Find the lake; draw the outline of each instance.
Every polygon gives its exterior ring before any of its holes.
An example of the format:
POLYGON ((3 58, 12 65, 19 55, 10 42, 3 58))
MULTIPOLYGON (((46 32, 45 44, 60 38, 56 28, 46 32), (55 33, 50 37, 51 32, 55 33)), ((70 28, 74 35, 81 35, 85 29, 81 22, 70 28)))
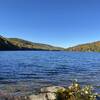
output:
POLYGON ((73 80, 77 79, 80 84, 84 86, 84 85, 89 84, 93 85, 95 89, 95 91, 100 93, 100 53, 92 52, 72 52, 54 51, 0 51, 0 90, 12 93, 22 93, 35 92, 40 88, 46 86, 57 85, 64 86, 68 86, 73 80))

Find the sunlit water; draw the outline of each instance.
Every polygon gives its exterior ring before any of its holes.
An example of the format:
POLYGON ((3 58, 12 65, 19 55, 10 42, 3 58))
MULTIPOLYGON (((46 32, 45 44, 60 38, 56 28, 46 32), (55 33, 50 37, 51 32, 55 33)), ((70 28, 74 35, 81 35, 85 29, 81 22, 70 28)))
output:
POLYGON ((86 53, 80 52, 66 52, 40 51, 5 51, 3 52, 4 51, 0 52, 0 88, 2 91, 19 93, 26 92, 34 92, 40 88, 46 86, 54 85, 67 86, 74 80, 77 79, 80 84, 84 86, 86 84, 90 84, 94 86, 95 90, 96 91, 100 93, 100 53, 96 53, 90 52, 86 53))

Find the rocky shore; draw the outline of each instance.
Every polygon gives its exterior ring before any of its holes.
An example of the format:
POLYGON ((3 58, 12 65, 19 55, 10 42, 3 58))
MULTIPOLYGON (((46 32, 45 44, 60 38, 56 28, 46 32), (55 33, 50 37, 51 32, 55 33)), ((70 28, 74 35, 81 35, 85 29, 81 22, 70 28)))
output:
POLYGON ((24 96, 15 96, 9 95, 5 93, 0 93, 0 100, 56 100, 56 92, 61 89, 64 90, 66 89, 64 87, 56 86, 52 86, 50 87, 45 87, 40 89, 40 93, 38 94, 31 94, 26 96, 22 95, 24 96))
POLYGON ((0 93, 0 100, 100 100, 100 95, 97 95, 99 94, 93 92, 93 87, 88 85, 83 87, 79 86, 81 85, 75 82, 73 82, 70 86, 65 88, 65 87, 58 86, 54 86, 41 88, 38 94, 34 94, 22 95, 18 96, 20 95, 13 95, 15 96, 1 92, 0 93))

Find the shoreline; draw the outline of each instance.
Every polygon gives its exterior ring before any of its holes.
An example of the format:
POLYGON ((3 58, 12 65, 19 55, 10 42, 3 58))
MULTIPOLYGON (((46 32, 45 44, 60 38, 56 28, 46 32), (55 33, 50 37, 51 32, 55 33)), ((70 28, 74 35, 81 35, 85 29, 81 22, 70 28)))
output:
POLYGON ((73 82, 70 86, 66 87, 58 86, 54 86, 44 87, 40 89, 37 93, 21 94, 20 95, 17 93, 13 95, 5 93, 5 92, 0 91, 0 100, 67 100, 66 98, 66 97, 69 98, 68 100, 100 100, 100 95, 98 93, 94 93, 93 91, 93 87, 92 86, 88 86, 88 85, 83 87, 79 86, 81 85, 76 82, 73 82), (81 98, 85 98, 84 99, 80 99, 81 98), (79 99, 75 99, 78 98, 79 98, 79 99))

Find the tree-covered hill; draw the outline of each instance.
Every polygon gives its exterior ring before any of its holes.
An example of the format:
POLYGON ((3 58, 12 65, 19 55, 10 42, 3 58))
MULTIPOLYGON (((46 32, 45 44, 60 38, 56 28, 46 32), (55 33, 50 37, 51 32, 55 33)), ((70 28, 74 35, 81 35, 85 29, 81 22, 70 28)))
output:
POLYGON ((96 41, 98 42, 94 42, 85 44, 79 45, 65 49, 68 51, 89 51, 90 52, 91 51, 96 52, 100 52, 100 41, 96 41))
POLYGON ((18 50, 19 48, 11 43, 9 42, 11 41, 9 41, 5 38, 1 36, 0 37, 0 50, 18 50))
POLYGON ((30 49, 39 50, 63 50, 63 48, 57 47, 52 46, 50 45, 39 43, 35 43, 21 39, 15 38, 9 38, 8 40, 14 45, 15 45, 20 48, 24 49, 28 49, 32 50, 30 49))
POLYGON ((5 38, 1 36, 0 37, 0 50, 55 50, 53 51, 58 50, 65 50, 62 48, 53 46, 45 44, 37 43, 35 43, 21 39, 15 38, 5 38))

